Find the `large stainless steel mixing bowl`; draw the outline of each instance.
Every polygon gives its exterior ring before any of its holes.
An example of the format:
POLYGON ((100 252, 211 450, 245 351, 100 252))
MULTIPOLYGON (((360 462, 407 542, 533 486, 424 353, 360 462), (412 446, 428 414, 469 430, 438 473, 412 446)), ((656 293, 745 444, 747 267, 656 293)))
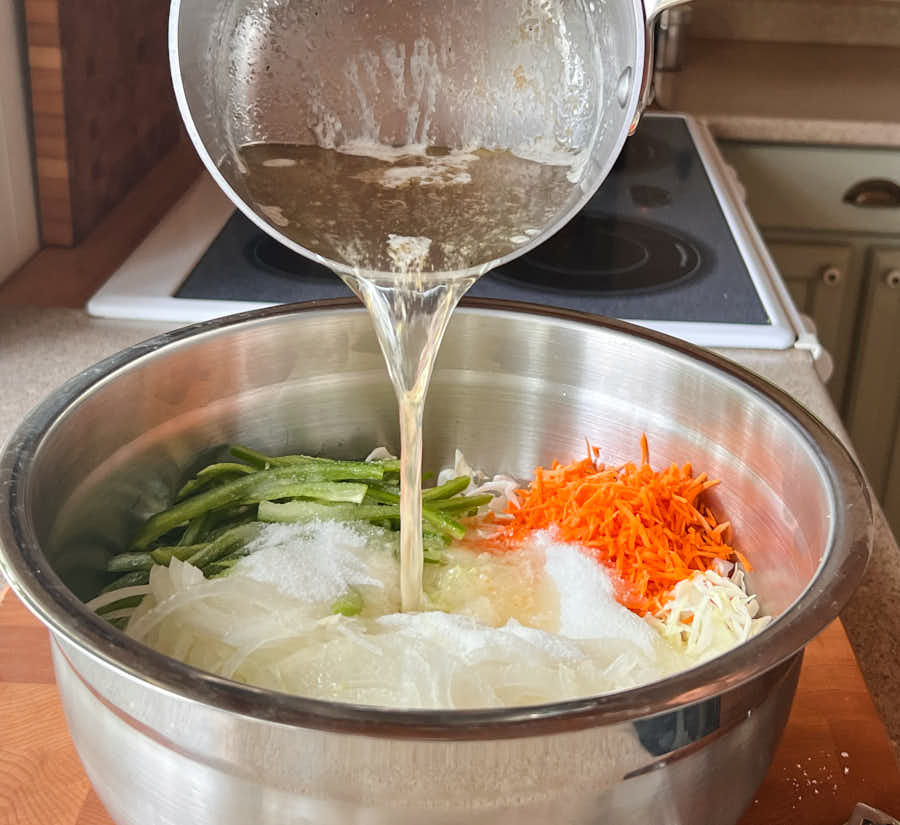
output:
POLYGON ((189 327, 132 347, 74 378, 30 415, 2 454, 0 520, 3 571, 18 594, 51 630, 56 674, 73 739, 102 801, 120 825, 380 824, 661 822, 728 825, 738 820, 766 771, 790 707, 804 645, 836 615, 860 580, 870 546, 870 511, 863 480, 846 452, 816 419, 778 391, 721 359, 651 332, 563 312, 531 312, 482 304, 459 311, 450 325, 434 376, 426 419, 426 465, 438 468, 458 446, 483 467, 525 475, 535 464, 581 452, 587 435, 613 463, 635 457, 641 432, 648 432, 654 463, 690 460, 724 482, 715 495, 734 521, 736 538, 754 564, 750 583, 777 621, 750 642, 692 671, 628 692, 539 707, 465 712, 408 712, 348 706, 270 693, 207 675, 145 648, 89 613, 78 598, 94 594, 108 553, 125 543, 141 517, 164 504, 200 451, 235 440, 273 451, 296 449, 357 457, 376 443, 396 444, 396 405, 367 315, 359 307, 285 308, 189 327))

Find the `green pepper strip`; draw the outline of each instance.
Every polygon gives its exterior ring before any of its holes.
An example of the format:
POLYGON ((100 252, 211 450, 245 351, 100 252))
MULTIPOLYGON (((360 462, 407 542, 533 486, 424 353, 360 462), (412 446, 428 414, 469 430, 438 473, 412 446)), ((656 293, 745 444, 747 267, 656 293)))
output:
POLYGON ((260 527, 256 524, 248 524, 233 528, 189 557, 186 561, 198 568, 203 568, 233 553, 236 548, 245 545, 258 535, 260 527))
POLYGON ((440 533, 458 539, 465 537, 466 529, 461 523, 442 512, 431 508, 429 505, 423 505, 422 512, 423 523, 427 523, 434 528, 440 533))
POLYGON ((236 550, 228 554, 203 568, 202 571, 206 578, 218 578, 230 572, 232 567, 249 554, 245 546, 241 546, 236 550))
POLYGON ((448 499, 434 502, 429 505, 432 509, 437 510, 443 513, 453 513, 474 510, 489 503, 493 500, 494 496, 490 494, 483 494, 476 496, 460 496, 452 499, 448 499))
POLYGON ((153 566, 154 561, 150 553, 124 553, 111 557, 108 561, 106 567, 106 571, 112 573, 122 573, 132 571, 137 571, 148 570, 153 566))
MULTIPOLYGON (((448 510, 453 512, 452 508, 447 507, 448 502, 460 499, 450 499, 424 503, 422 511, 423 523, 427 523, 434 528, 438 533, 460 539, 465 535, 465 527, 457 521, 446 514, 448 510)), ((400 496, 378 487, 370 486, 367 495, 367 499, 393 505, 399 503, 400 496)), ((456 509, 463 511, 470 509, 477 497, 471 497, 456 509)), ((386 513, 387 517, 393 517, 386 513)))
POLYGON ((257 472, 255 468, 246 464, 231 462, 223 462, 215 464, 209 465, 196 473, 196 478, 200 480, 214 479, 223 474, 232 473, 243 475, 248 475, 257 472))
POLYGON ((400 500, 399 492, 395 492, 380 485, 370 485, 366 494, 366 503, 399 504, 400 500))
POLYGON ((231 455, 259 469, 267 469, 279 467, 315 464, 322 466, 344 467, 349 469, 376 466, 381 468, 382 474, 400 471, 400 459, 394 459, 369 462, 347 461, 303 455, 269 456, 241 445, 234 445, 230 447, 231 455))
POLYGON ((357 589, 351 587, 346 592, 333 602, 331 609, 331 614, 339 614, 348 617, 359 615, 364 607, 364 601, 362 596, 357 589))
MULTIPOLYGON (((317 519, 341 521, 369 521, 400 517, 400 509, 398 504, 331 505, 305 501, 294 501, 281 504, 266 501, 260 503, 258 518, 263 521, 294 522, 305 522, 317 519)), ((456 538, 462 538, 465 534, 465 527, 457 521, 441 512, 423 506, 423 522, 427 522, 436 532, 456 538)))
POLYGON ((204 535, 208 532, 211 513, 207 512, 189 522, 187 527, 178 542, 178 546, 183 546, 199 543, 204 535))
POLYGON ((320 465, 294 466, 281 467, 248 475, 193 496, 150 518, 139 531, 132 545, 133 550, 146 550, 158 538, 173 529, 211 510, 215 510, 236 503, 254 503, 267 500, 306 495, 304 485, 329 481, 366 480, 379 480, 383 474, 383 469, 373 464, 358 463, 351 466, 320 465))
POLYGON ((471 479, 467 476, 461 476, 450 480, 441 485, 423 491, 422 497, 423 501, 434 501, 449 498, 463 492, 469 485, 471 479))
POLYGON ((181 545, 174 547, 158 547, 149 552, 155 563, 163 566, 167 566, 173 557, 185 562, 191 556, 207 546, 209 542, 186 545, 181 545))
POLYGON ((118 589, 126 587, 149 584, 150 570, 139 570, 130 572, 116 579, 101 590, 100 593, 106 593, 118 589))
POLYGON ((260 502, 258 516, 261 521, 272 522, 301 523, 321 519, 340 521, 367 521, 388 518, 399 518, 399 506, 376 504, 327 504, 318 502, 297 500, 281 504, 268 501, 260 502))
POLYGON ((223 462, 209 465, 197 472, 194 478, 185 483, 176 496, 176 501, 181 500, 217 481, 228 481, 241 476, 250 474, 256 471, 255 467, 233 462, 223 462))
POLYGON ((116 611, 116 610, 137 607, 145 597, 141 595, 123 598, 99 608, 95 611, 98 615, 102 615, 116 611))

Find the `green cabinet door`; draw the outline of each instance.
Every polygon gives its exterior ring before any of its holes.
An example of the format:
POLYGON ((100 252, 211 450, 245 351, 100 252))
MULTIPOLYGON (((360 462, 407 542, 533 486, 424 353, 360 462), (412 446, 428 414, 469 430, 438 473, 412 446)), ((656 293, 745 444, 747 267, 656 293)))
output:
POLYGON ((849 244, 801 242, 766 233, 766 243, 780 273, 798 309, 814 321, 819 340, 834 359, 834 372, 827 386, 837 409, 842 410, 846 379, 851 354, 853 333, 861 276, 859 269, 851 266, 853 249, 849 244))
POLYGON ((896 188, 900 181, 900 151, 894 148, 883 149, 792 144, 763 144, 721 140, 719 146, 726 161, 734 168, 746 191, 748 206, 757 224, 766 228, 852 232, 894 235, 900 231, 896 188), (880 205, 886 208, 871 208, 880 205))
POLYGON ((850 435, 876 496, 880 499, 896 535, 900 535, 900 453, 900 438, 900 246, 872 248, 868 261, 859 350, 850 375, 851 387, 847 419, 850 435))
POLYGON ((894 442, 886 487, 882 499, 884 509, 895 536, 900 540, 900 428, 894 431, 894 442))

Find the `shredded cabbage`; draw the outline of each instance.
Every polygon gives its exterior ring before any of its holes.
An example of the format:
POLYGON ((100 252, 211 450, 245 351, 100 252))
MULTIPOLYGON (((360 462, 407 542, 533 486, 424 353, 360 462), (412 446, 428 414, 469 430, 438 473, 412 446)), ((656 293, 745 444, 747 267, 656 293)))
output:
MULTIPOLYGON (((482 471, 474 468, 469 464, 461 450, 455 449, 454 464, 439 471, 436 484, 440 485, 460 476, 469 476, 470 482, 463 494, 472 496, 490 493, 495 498, 487 505, 497 518, 508 519, 508 508, 511 503, 514 507, 517 503, 515 491, 520 485, 516 479, 508 475, 498 474, 490 477, 482 471)), ((366 461, 382 460, 395 458, 385 447, 377 447, 367 456, 366 461)))
POLYGON ((697 662, 705 661, 726 651, 750 638, 761 630, 771 621, 771 617, 757 617, 759 606, 755 596, 747 593, 743 571, 737 566, 729 578, 711 570, 696 574, 678 583, 673 590, 671 599, 656 616, 646 618, 674 648, 697 662))

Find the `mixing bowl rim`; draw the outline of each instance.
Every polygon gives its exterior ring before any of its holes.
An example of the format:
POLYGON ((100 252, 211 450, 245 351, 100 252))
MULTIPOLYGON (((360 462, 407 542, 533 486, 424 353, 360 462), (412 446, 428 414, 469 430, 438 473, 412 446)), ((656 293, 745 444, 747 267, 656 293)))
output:
POLYGON ((27 488, 28 473, 44 438, 73 406, 122 371, 138 368, 145 358, 158 357, 161 351, 241 327, 283 321, 308 313, 366 312, 355 300, 337 300, 276 307, 208 321, 168 332, 120 351, 69 380, 30 413, 9 440, 0 458, 0 568, 26 606, 57 635, 95 660, 159 690, 257 720, 325 730, 403 738, 455 739, 506 738, 613 723, 672 711, 730 690, 768 671, 796 653, 837 615, 861 580, 872 542, 871 506, 865 481, 849 452, 821 421, 782 391, 734 363, 678 339, 628 323, 555 308, 497 300, 466 299, 461 313, 523 314, 606 329, 670 349, 749 387, 769 400, 801 433, 824 469, 845 518, 833 519, 827 551, 807 588, 779 618, 757 636, 721 657, 655 682, 625 691, 536 706, 474 710, 407 710, 345 704, 273 692, 224 679, 176 661, 131 639, 92 613, 65 586, 44 558, 20 490, 27 488))

